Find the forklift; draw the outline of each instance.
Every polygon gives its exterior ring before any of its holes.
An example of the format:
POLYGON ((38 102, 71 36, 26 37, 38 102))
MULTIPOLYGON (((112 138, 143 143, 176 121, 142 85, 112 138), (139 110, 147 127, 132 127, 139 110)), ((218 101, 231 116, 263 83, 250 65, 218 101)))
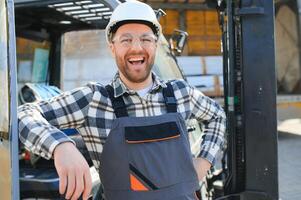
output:
POLYGON ((274 1, 248 0, 230 0, 219 2, 220 17, 223 34, 222 38, 223 44, 223 49, 225 90, 225 108, 227 115, 227 146, 225 164, 224 168, 226 176, 223 187, 224 191, 223 197, 217 199, 272 200, 279 199, 278 185, 277 130, 276 97, 277 93, 276 88, 275 57, 274 18, 274 1))
MULTIPOLYGON (((206 178, 204 194, 199 199, 209 199, 275 200, 279 198, 278 189, 277 133, 276 99, 275 50, 274 39, 274 1, 252 0, 208 0, 201 3, 216 7, 218 14, 222 31, 224 82, 224 107, 227 114, 227 129, 225 150, 222 162, 222 170, 217 172, 213 170, 206 178)), ((60 50, 61 34, 73 30, 96 29, 104 28, 110 16, 105 14, 103 21, 85 21, 79 18, 75 18, 71 15, 63 15, 56 6, 63 3, 82 2, 84 1, 50 0, 40 1, 38 6, 36 0, 0 0, 0 43, 1 47, 0 56, 0 78, 1 82, 0 95, 0 177, 0 199, 20 199, 23 189, 20 185, 20 163, 17 114, 18 96, 17 87, 16 34, 21 34, 25 37, 33 36, 38 37, 41 41, 47 38, 52 42, 51 50, 49 56, 57 54, 60 50), (45 27, 41 28, 34 23, 26 23, 28 19, 35 19, 34 13, 39 13, 45 27), (35 12, 25 9, 26 7, 35 8, 35 12), (22 18, 22 13, 26 14, 29 18, 22 18), (46 27, 52 27, 50 35, 46 27), (51 12, 51 17, 47 16, 47 12, 51 12), (14 17, 19 18, 17 22, 14 17)), ((51 85, 59 86, 61 73, 57 72, 58 68, 52 66, 60 66, 60 56, 49 63, 49 72, 54 75, 47 78, 51 85)), ((111 10, 123 1, 104 0, 95 2, 100 3, 111 10)), ((173 64, 177 64, 172 51, 166 54, 174 59, 173 64)), ((96 9, 88 8, 89 13, 96 9)), ((183 42, 178 39, 178 44, 183 42)))

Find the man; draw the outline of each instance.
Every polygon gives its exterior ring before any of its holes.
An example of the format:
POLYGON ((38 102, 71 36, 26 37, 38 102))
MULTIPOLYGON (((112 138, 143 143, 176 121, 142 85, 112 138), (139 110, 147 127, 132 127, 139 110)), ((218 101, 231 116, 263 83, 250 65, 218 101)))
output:
POLYGON ((118 72, 110 85, 105 87, 99 84, 92 83, 84 87, 67 92, 48 101, 43 101, 36 104, 27 104, 19 108, 19 128, 21 141, 32 151, 48 159, 53 158, 60 180, 59 193, 65 194, 65 198, 75 200, 82 194, 83 199, 87 199, 91 189, 91 177, 88 164, 71 140, 58 129, 66 128, 77 128, 81 134, 96 168, 100 173, 101 180, 104 186, 106 198, 110 200, 121 199, 176 199, 183 200, 196 198, 193 193, 197 188, 198 181, 201 180, 214 162, 215 156, 224 142, 225 116, 220 106, 184 81, 176 80, 168 82, 164 82, 151 71, 154 61, 158 38, 162 32, 161 27, 152 9, 146 4, 134 0, 120 5, 114 10, 106 30, 107 41, 118 66, 118 72), (195 118, 200 122, 204 123, 205 129, 200 156, 193 161, 190 154, 185 121, 191 118, 195 118))

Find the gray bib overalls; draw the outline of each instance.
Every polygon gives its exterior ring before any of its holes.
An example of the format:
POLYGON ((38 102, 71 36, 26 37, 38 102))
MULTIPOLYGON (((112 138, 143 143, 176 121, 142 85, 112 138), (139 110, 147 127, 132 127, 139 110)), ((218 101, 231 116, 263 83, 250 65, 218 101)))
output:
POLYGON ((112 86, 106 86, 116 117, 113 123, 112 128, 104 146, 101 158, 100 176, 102 181, 106 200, 196 200, 195 192, 198 188, 198 180, 196 172, 193 165, 188 136, 184 120, 181 115, 177 112, 176 102, 171 84, 167 83, 168 87, 163 89, 163 94, 167 108, 168 113, 159 116, 145 117, 129 117, 122 96, 115 98, 112 86))

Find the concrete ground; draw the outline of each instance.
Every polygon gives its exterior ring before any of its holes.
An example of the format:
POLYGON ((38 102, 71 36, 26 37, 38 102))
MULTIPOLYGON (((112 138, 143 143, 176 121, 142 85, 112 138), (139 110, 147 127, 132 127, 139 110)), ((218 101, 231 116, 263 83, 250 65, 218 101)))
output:
POLYGON ((278 147, 279 177, 279 195, 281 200, 301 200, 301 120, 292 120, 280 125, 278 129, 280 131, 278 135, 278 147))

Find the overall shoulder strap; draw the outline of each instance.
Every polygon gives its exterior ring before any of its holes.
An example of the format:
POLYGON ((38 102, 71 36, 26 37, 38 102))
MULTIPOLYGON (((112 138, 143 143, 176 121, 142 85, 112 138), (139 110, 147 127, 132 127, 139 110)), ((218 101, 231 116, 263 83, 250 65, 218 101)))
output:
POLYGON ((114 96, 114 90, 112 86, 110 85, 106 85, 105 87, 108 93, 110 100, 111 100, 113 109, 115 114, 117 118, 124 117, 128 116, 128 115, 124 101, 122 97, 123 96, 120 96, 116 98, 114 96))
POLYGON ((175 97, 173 88, 170 82, 167 82, 167 87, 165 88, 163 88, 163 96, 165 100, 165 103, 167 108, 167 112, 169 113, 173 112, 177 112, 177 106, 176 99, 175 97))

